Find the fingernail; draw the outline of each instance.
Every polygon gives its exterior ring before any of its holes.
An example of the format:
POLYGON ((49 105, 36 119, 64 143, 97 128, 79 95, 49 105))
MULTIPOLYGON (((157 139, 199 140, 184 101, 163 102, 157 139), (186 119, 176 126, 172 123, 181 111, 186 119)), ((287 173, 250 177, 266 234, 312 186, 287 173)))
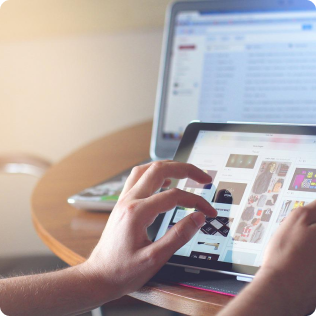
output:
POLYGON ((205 223, 205 215, 204 217, 203 213, 199 212, 194 212, 191 216, 191 218, 198 228, 201 228, 205 223))

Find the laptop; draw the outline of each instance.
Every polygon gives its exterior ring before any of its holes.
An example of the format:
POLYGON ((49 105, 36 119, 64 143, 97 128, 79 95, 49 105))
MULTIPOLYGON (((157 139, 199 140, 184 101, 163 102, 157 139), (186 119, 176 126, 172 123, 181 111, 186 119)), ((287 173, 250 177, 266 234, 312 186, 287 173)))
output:
MULTIPOLYGON (((316 86, 313 80, 316 76, 316 11, 312 2, 305 0, 217 0, 213 1, 191 1, 175 2, 169 7, 166 18, 164 39, 150 151, 151 160, 172 159, 188 123, 194 120, 206 122, 264 122, 294 124, 314 124, 316 120, 316 86)), ((68 202, 78 208, 93 210, 112 210, 130 170, 100 184, 82 191, 69 198, 68 202)))

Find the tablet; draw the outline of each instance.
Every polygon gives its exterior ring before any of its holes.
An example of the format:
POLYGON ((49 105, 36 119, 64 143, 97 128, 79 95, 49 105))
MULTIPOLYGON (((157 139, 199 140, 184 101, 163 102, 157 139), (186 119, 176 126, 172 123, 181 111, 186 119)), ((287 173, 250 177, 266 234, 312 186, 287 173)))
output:
MULTIPOLYGON (((202 185, 189 179, 180 180, 174 185, 181 189, 201 196, 211 203, 218 212, 218 218, 206 218, 205 224, 191 240, 174 254, 168 263, 174 265, 201 270, 207 270, 240 276, 253 276, 262 264, 265 250, 271 237, 293 209, 306 205, 316 198, 316 126, 253 125, 247 124, 191 123, 186 130, 175 157, 176 161, 192 163, 212 176, 212 182, 206 185, 202 185)), ((152 240, 158 240, 176 223, 195 210, 179 206, 158 217, 154 224, 156 237, 152 240)))

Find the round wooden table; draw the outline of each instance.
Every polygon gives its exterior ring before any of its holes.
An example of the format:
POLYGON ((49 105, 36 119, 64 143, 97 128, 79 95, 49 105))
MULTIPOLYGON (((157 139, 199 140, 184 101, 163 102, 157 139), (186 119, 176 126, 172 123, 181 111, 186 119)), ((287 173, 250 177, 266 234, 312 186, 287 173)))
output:
MULTIPOLYGON (((84 262, 97 243, 106 224, 109 215, 105 213, 91 213, 77 210, 67 204, 67 198, 73 194, 87 187, 100 182, 148 158, 152 123, 147 122, 115 133, 104 137, 78 150, 53 166, 39 182, 32 195, 32 211, 33 221, 37 232, 46 245, 59 257, 72 266, 84 262)), ((214 315, 232 299, 222 295, 164 283, 150 282, 137 292, 129 295, 133 297, 148 303, 181 313, 191 315, 214 315)))

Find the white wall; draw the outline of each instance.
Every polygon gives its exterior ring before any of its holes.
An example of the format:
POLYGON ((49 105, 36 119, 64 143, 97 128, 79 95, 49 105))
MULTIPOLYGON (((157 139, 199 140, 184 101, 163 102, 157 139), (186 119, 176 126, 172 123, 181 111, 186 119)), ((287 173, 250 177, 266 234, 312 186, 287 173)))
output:
POLYGON ((0 213, 1 218, 0 221, 0 264, 1 262, 1 258, 8 256, 21 256, 33 254, 44 254, 50 252, 37 235, 32 225, 29 202, 32 191, 36 183, 37 179, 29 176, 21 175, 0 175, 0 202, 1 200, 0 213))
MULTIPOLYGON (((54 162, 87 143, 110 132, 140 122, 151 119, 153 115, 162 36, 162 28, 153 30, 138 30, 113 33, 62 37, 47 39, 9 41, 0 43, 0 153, 21 151, 39 155, 54 162)), ((29 216, 30 212, 29 198, 35 183, 34 179, 23 176, 12 177, 0 176, 1 199, 0 214, 0 256, 30 251, 40 253, 46 250, 34 233, 29 216)))

